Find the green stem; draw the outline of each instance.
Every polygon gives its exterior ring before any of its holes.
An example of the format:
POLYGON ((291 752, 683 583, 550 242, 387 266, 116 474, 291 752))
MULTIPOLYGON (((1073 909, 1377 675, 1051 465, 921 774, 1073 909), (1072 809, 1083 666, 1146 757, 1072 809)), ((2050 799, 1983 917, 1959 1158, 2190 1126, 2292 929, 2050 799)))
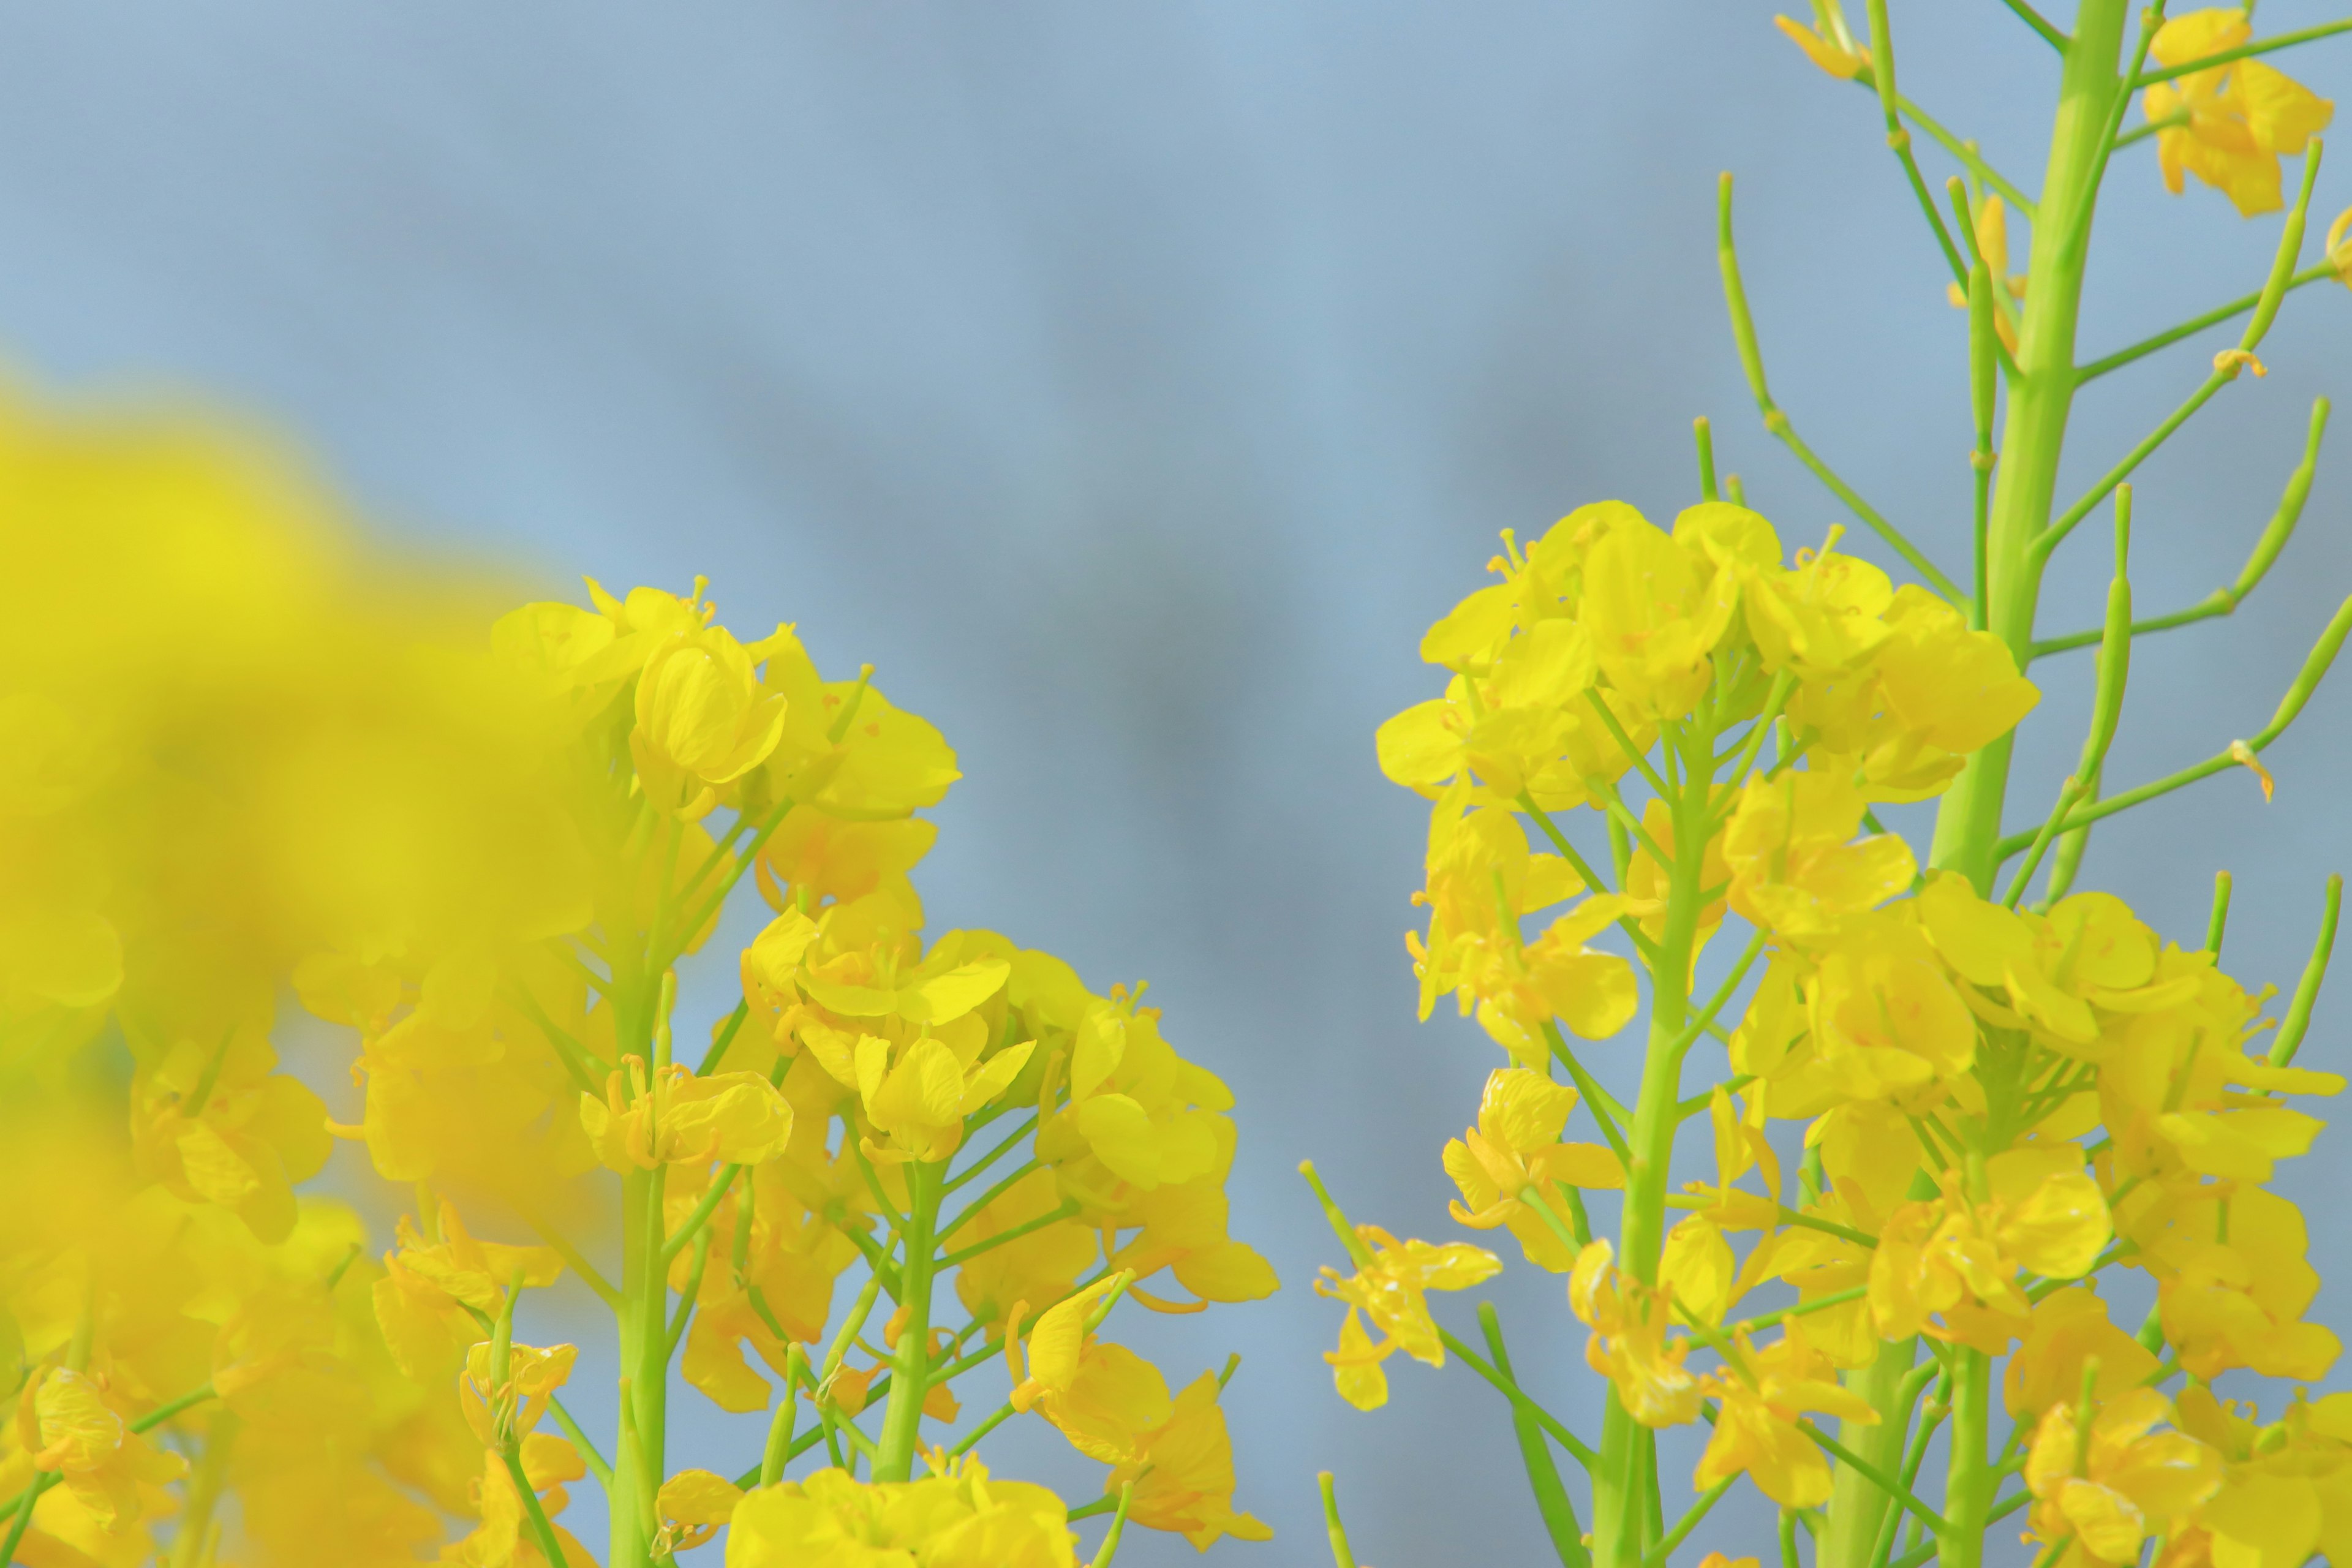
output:
MULTIPOLYGON (((2021 668, 2030 659, 2042 563, 2032 548, 2049 521, 2077 376, 2074 361, 2090 226, 2117 95, 2126 0, 2084 0, 2066 54, 2034 245, 1986 534, 1986 580, 1979 586, 1986 629, 2007 644, 2021 668)), ((2011 760, 2012 740, 2005 734, 1971 755, 1938 811, 1930 864, 1966 874, 1980 894, 1990 892, 2011 760)))
POLYGON ((944 1166, 918 1161, 905 1165, 909 1206, 900 1274, 900 1324, 888 1400, 872 1463, 876 1481, 908 1480, 919 1442, 920 1413, 934 1375, 929 1354, 931 1296, 935 1273, 946 1265, 937 1257, 935 1231, 944 1166))
MULTIPOLYGON (((1706 841, 1710 780, 1695 778, 1692 786, 1666 798, 1675 842, 1691 849, 1677 858, 1669 874, 1664 924, 1651 977, 1649 1035, 1627 1154, 1619 1265, 1645 1286, 1656 1283, 1664 1240, 1668 1177, 1678 1116, 1682 1037, 1689 1025, 1691 966, 1705 890, 1701 885, 1703 856, 1696 850, 1706 841)), ((1648 1479, 1652 1474, 1654 1435, 1633 1422, 1612 1386, 1605 1407, 1601 1461, 1593 1474, 1596 1556, 1605 1568, 1639 1568, 1653 1541, 1648 1479)), ((1713 758, 1715 737, 1707 734, 1689 737, 1691 756, 1713 758)), ((1671 747, 1683 739, 1671 726, 1663 743, 1671 747)))
POLYGON ((1954 1382, 1949 1438, 1950 1451, 1942 1515, 1936 1532, 1939 1563, 1949 1568, 1979 1568, 1992 1489, 1997 1479, 1988 1458, 1990 1405, 1990 1359, 1982 1352, 1964 1348, 1956 1352, 1958 1363, 1954 1382))
MULTIPOLYGON (((1525 1405, 1514 1399, 1511 1418, 1530 1488, 1561 1568, 1589 1568, 1591 1558, 1581 1541, 1581 1531, 1570 1500, 1562 1482, 1544 1433, 1525 1405)), ((1479 1305, 1480 1322, 1496 1371, 1516 1387, 1517 1383, 1495 1308, 1489 1300, 1479 1305)))

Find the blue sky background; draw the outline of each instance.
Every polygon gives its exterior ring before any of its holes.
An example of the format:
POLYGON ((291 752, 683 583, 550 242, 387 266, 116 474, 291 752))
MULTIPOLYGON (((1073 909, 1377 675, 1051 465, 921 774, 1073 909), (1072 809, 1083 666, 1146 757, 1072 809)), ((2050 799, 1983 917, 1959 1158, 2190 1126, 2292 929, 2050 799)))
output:
MULTIPOLYGON (((1219 1563, 1317 1561, 1312 1472, 1338 1469, 1360 1556, 1379 1564, 1544 1559, 1499 1403, 1467 1373, 1393 1364, 1395 1401, 1375 1416, 1339 1405, 1318 1362, 1339 1318, 1307 1285, 1335 1249, 1290 1167, 1312 1153, 1360 1218, 1451 1237, 1437 1148, 1470 1120, 1493 1047, 1450 1018, 1418 1026, 1403 950, 1423 814, 1371 765, 1376 722, 1436 689, 1413 653, 1422 628, 1477 583, 1500 527, 1533 532, 1578 502, 1622 496, 1662 521, 1696 496, 1687 422, 1713 415, 1724 459, 1793 544, 1844 519, 1757 425, 1724 327, 1711 234, 1716 173, 1737 172, 1747 278, 1778 397, 1822 453, 1957 572, 1966 559, 1964 330, 1867 96, 1811 68, 1748 0, 1289 3, 510 4, 80 0, 0 20, 0 335, 21 374, 73 393, 202 389, 297 431, 361 508, 404 536, 498 561, 548 593, 709 575, 739 628, 793 619, 829 670, 872 659, 889 695, 945 729, 965 768, 922 884, 938 926, 985 924, 1070 956, 1097 986, 1148 976, 1171 1037, 1240 1095, 1234 1229, 1273 1257, 1290 1287, 1274 1301, 1139 1329, 1181 1374, 1247 1353, 1228 1397, 1249 1507, 1283 1531, 1273 1547, 1220 1546, 1219 1563)), ((2289 984, 2307 948, 2323 873, 2351 861, 2352 674, 2343 674, 2273 752, 2277 803, 2236 772, 2098 830, 2083 876, 2194 945, 2217 867, 2239 877, 2229 966, 2289 984)), ((2327 285, 2292 300, 2263 358, 2141 476, 2137 591, 2151 610, 2187 605, 2233 576, 2297 457, 2311 398, 2352 390, 2352 295, 2327 285)), ((2296 539, 2248 613, 2143 645, 2110 780, 2150 778, 2257 730, 2352 577, 2352 484, 2331 452, 2296 539)), ((2096 354, 2257 285, 2279 228, 2201 189, 2168 198, 2146 143, 2117 159, 2082 341, 2096 354)), ((1993 2, 1894 5, 1904 87, 2028 187, 2037 184, 2055 59, 1993 2)), ((2084 395, 2063 491, 2088 482, 2195 384, 2218 341, 2200 340, 2084 395)), ((1599 1403, 1556 1281, 1518 1266, 1496 1293, 1529 1381, 1589 1426, 1599 1403)), ((2017 815, 2042 809, 2079 741, 2087 658, 2038 669, 2049 696, 2024 744, 2017 815)), ((2325 1315, 2345 1319, 2352 1250, 2324 1204, 2348 1171, 2341 1149, 2315 1153, 2286 1184, 2314 1205, 2325 1315)), ((2107 560, 2100 525, 2061 556, 2048 628, 2092 625, 2107 560)), ((1009 1468, 1086 1484, 1053 1434, 1029 1423, 1003 1447, 1009 1468)), ((1770 1552, 1766 1513, 1726 1504, 1692 1548, 1770 1552)), ((2324 1001, 2305 1061, 2344 1066, 2349 988, 2324 1001)), ((2292 58, 2323 92, 2352 89, 2352 39, 2292 58)), ((1181 1541, 1130 1538, 1122 1568, 1189 1561, 1181 1541)), ((2333 5, 2268 0, 2265 32, 2327 17, 2333 5)), ((2352 205, 2352 162, 2324 175, 2317 211, 2352 205)), ((679 1438, 685 1462, 721 1458, 716 1423, 679 1438)), ((692 1005, 723 1006, 723 954, 692 1005)))

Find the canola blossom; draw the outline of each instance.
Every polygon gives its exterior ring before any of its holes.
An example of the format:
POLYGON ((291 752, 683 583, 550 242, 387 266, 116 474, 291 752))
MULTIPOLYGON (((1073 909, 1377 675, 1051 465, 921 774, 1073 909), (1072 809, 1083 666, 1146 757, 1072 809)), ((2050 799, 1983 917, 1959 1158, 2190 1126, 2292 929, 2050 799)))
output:
POLYGON ((1256 1542, 1219 1397, 1233 1369, 1167 1369, 1107 1336, 1141 1311, 1188 1312, 1270 1294, 1275 1270, 1226 1226, 1232 1096, 1171 1043, 1139 985, 1092 989, 1065 963, 991 931, 927 933, 914 872, 958 763, 937 729, 887 700, 870 669, 828 679, 789 626, 739 637, 698 584, 521 605, 358 552, 293 465, 248 439, 184 417, 53 415, 12 393, 0 401, 0 551, 34 591, 0 628, 0 1152, 21 1202, 0 1215, 0 1361, 16 1417, 0 1429, 0 1563, 180 1568, 729 1564, 1034 1568, 1108 1562, 1124 1530, 1256 1542), (976 1445, 1007 1420, 1048 1422, 1099 1472, 1099 1491, 1075 1500, 991 1472, 976 1445), (688 1402, 760 1418, 729 1473, 675 1467, 670 1436, 688 1402), (600 1303, 618 1384, 595 1396, 548 1291, 600 1303), (677 974, 701 963, 737 998, 706 1039, 677 1037, 677 974), (765 903, 767 924, 740 952, 710 951, 728 903, 765 903), (313 1190, 339 1140, 369 1193, 347 1202, 313 1190), (564 1522, 582 1487, 603 1494, 610 1532, 592 1545, 564 1522), (333 1062, 323 1098, 279 1060, 294 1037, 333 1062), (618 1415, 593 1433, 568 1400, 618 1415))
MULTIPOLYGON (((1727 174, 1720 189, 1719 253, 1734 340, 1765 426, 1904 566, 1895 575, 1852 553, 1843 528, 1750 509, 1699 420, 1696 498, 1669 519, 1597 500, 1527 540, 1506 531, 1489 576, 1422 637, 1431 694, 1378 729, 1380 769, 1430 804, 1421 926, 1405 938, 1424 1019, 1447 999, 1499 1048, 1463 1135, 1423 1157, 1467 1237, 1403 1238, 1351 1219, 1310 1163, 1303 1167, 1346 1258, 1316 1288, 1345 1307, 1328 1361, 1340 1399, 1374 1412, 1407 1361, 1468 1368, 1499 1393, 1544 1531, 1562 1568, 1725 1567, 1777 1554, 1786 1568, 1977 1568, 2020 1530, 2039 1568, 2283 1568, 2352 1561, 2352 1394, 2317 1394, 2344 1346, 2319 1321, 2307 1221, 2284 1190, 2345 1086, 2340 1051, 2299 1060, 2335 940, 2342 879, 2328 878, 2315 953, 2290 997, 2248 987, 2223 963, 2228 874, 2204 931, 2159 933, 2113 894, 2074 885, 2097 821, 2191 784, 2248 808, 2315 781, 2272 775, 2261 755, 2296 719, 2352 629, 2347 600, 2261 731, 2210 740, 2209 759, 2145 784, 2110 776, 2135 639, 2234 612, 2289 543, 2309 489, 2328 405, 2319 401, 2285 493, 2237 581, 2189 610, 2135 618, 2130 477, 2188 419, 2251 368, 2289 292, 2352 274, 2346 213, 2310 262, 2305 237, 2331 105, 2271 58, 2352 20, 2258 38, 2251 9, 2133 14, 2118 0, 2083 0, 2065 32, 2015 0, 2007 8, 2063 62, 2045 184, 2029 194, 1900 93, 1885 0, 1851 22, 1835 0, 1777 26, 1827 78, 1864 89, 1948 267, 1974 426, 1969 531, 1921 542, 1840 479, 1773 399, 1741 282, 1727 174), (2095 362, 2075 347, 2095 201, 2107 179, 2145 179, 2182 194, 2191 174, 2248 216, 2286 209, 2273 262, 2258 293, 2095 362), (2249 319, 2179 412, 2071 503, 2055 488, 2075 389, 2241 316, 2249 319), (1554 1414, 1570 1393, 1519 1381, 1492 1303, 1478 1305, 1483 1347, 1447 1329, 1445 1292, 1473 1291, 1508 1266, 1555 1275, 1570 1319, 1520 1326, 1580 1338, 1602 1411, 1595 1431, 1554 1414), (2040 718, 2042 661, 2093 649, 2091 725, 2063 783, 2012 777, 2011 734, 2040 718), (2052 632, 2043 569, 2079 525, 2104 511, 2115 524, 2112 580, 2092 630, 2052 632), (1717 1501, 1744 1484, 1779 1514, 1777 1546, 1710 1522, 1717 1501), (1932 802, 1933 837, 1916 845, 1882 826, 1882 808, 1932 802), (1662 1462, 1657 1433, 1682 1426, 1701 1452, 1686 1479, 1662 1462), (1914 132, 1955 158, 1944 201, 1928 185, 1914 132), (2010 272, 2013 226, 2032 235, 2027 270, 2010 272)), ((1328 1473, 1323 1500, 1339 1568, 1356 1563, 1328 1473)))

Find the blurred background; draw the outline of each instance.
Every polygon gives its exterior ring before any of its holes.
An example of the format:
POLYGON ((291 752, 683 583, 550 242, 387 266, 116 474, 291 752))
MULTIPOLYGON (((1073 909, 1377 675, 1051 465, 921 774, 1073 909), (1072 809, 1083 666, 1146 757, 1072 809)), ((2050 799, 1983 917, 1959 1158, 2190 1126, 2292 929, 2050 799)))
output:
MULTIPOLYGON (((1436 4, 602 4, 205 0, 167 7, 86 0, 10 11, 0 34, 0 333, 17 375, 76 395, 201 390, 294 430, 362 511, 423 545, 497 561, 538 595, 711 576, 724 618, 747 636, 790 619, 830 673, 872 659, 891 699, 939 722, 963 759, 922 884, 936 928, 982 923, 1072 958, 1094 986, 1148 977, 1171 1037, 1239 1095, 1234 1229, 1275 1259, 1287 1288, 1273 1301, 1145 1326, 1177 1375, 1246 1354, 1228 1395, 1245 1507, 1277 1526, 1274 1545, 1219 1545, 1219 1563, 1318 1561, 1313 1472, 1335 1468, 1360 1556, 1378 1564, 1548 1560, 1499 1400, 1465 1371, 1392 1364, 1393 1403, 1370 1416, 1339 1404, 1321 1362, 1340 1314, 1307 1288, 1337 1249, 1292 1167, 1311 1153, 1358 1219, 1452 1239, 1437 1149, 1470 1120, 1495 1048, 1451 1016, 1417 1026, 1404 948, 1425 815, 1373 768, 1373 726, 1438 687, 1413 651, 1423 627, 1480 581, 1498 528, 1535 534, 1574 504, 1619 496, 1663 521, 1696 497, 1688 421, 1711 414, 1722 459, 1793 546, 1847 519, 1758 426, 1724 326, 1712 236, 1716 174, 1736 171, 1746 275, 1777 397, 1819 451, 1957 573, 1967 563, 1965 323, 1866 94, 1814 70, 1748 0, 1436 4)), ((2200 942, 2214 870, 2238 876, 2228 967, 2288 985, 2307 952, 2324 872, 2351 864, 2352 671, 2340 672, 2272 752, 2277 802, 2236 771, 2098 829, 2079 885, 2115 889, 2184 945, 2200 942)), ((2312 397, 2352 393, 2352 295, 2327 284, 2296 294, 2262 353, 2271 374, 2234 384, 2140 476, 2136 589, 2150 612, 2189 605, 2234 575, 2298 456, 2312 397)), ((2166 773, 2258 729, 2352 577, 2352 431, 2337 431, 2296 538, 2248 614, 2142 644, 2110 785, 2166 773)), ((2279 230, 2201 187, 2168 198, 2147 142, 2117 158, 2082 340, 2090 358, 2259 285, 2279 230)), ((2028 189, 2038 184, 2055 58, 1994 1, 1894 6, 1903 87, 2028 189)), ((2221 339, 2210 335, 2084 394, 2063 492, 2086 485, 2195 384, 2221 339)), ((1516 1252, 1496 1295, 1527 1379, 1580 1426, 1597 1426, 1598 1392, 1559 1291, 1516 1252)), ((2043 664, 2013 813, 2040 815, 2078 744, 2089 656, 2043 664)), ((2046 630, 2093 626, 2108 566, 2102 512, 2053 574, 2046 630)), ((2324 1319, 2352 1319, 2352 1240, 2312 1206, 2324 1319)), ((1016 1423, 999 1468, 1090 1485, 1042 1423, 1016 1423)), ((2304 1061, 2339 1069, 2352 1055, 2352 976, 2324 1000, 2304 1061)), ((1769 1554, 1769 1515, 1727 1503, 1693 1545, 1769 1554)), ((2352 92, 2352 38, 2281 61, 2325 94, 2352 92)), ((2325 1143, 2282 1188, 2321 1199, 2352 1175, 2352 1155, 2325 1143)), ((1121 1568, 1189 1561, 1181 1540, 1129 1536, 1121 1568)), ((2264 33, 2327 18, 2340 5, 2268 0, 2264 33)), ((2314 234, 2352 200, 2350 163, 2322 178, 2314 234)), ((719 1461, 717 1426, 681 1436, 681 1463, 719 1461)), ((692 1001, 708 1016, 726 1005, 723 952, 692 1001)), ((598 1539, 589 1500, 566 1521, 598 1539)))

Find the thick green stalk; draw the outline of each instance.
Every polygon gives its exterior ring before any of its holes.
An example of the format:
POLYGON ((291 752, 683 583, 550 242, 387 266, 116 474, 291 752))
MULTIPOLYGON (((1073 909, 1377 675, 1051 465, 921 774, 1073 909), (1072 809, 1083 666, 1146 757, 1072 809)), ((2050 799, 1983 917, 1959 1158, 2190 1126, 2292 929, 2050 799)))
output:
MULTIPOLYGON (((2034 240, 1987 537, 1986 582, 1978 587, 1986 605, 1985 627, 2008 644, 2021 668, 2030 658, 2041 567, 2031 548, 2048 523, 2077 376, 2074 357, 2086 254, 2107 132, 2117 94, 2126 90, 2118 68, 2127 7, 2125 0, 2083 0, 2068 47, 2034 240)), ((2005 736, 1972 755, 1939 810, 1930 863, 1968 874, 1981 894, 1990 892, 2011 755, 2011 742, 2005 736)))
POLYGON ((1951 1454, 1941 1512, 1947 1528, 1938 1533, 1937 1561, 1945 1568, 1978 1568, 1982 1561, 1984 1539, 1995 1479, 1989 1455, 1990 1411, 1990 1359, 1984 1352, 1964 1349, 1958 1352, 1958 1373, 1954 1381, 1949 1436, 1951 1454))
MULTIPOLYGON (((1882 1474, 1894 1475, 1900 1466, 1909 1412, 1899 1398, 1916 1353, 1916 1339, 1882 1344, 1876 1361, 1848 1377, 1847 1387, 1868 1401, 1881 1417, 1875 1425, 1864 1425, 1851 1418, 1843 1419, 1837 1440, 1882 1474)), ((1866 1568, 1893 1500, 1849 1464, 1836 1463, 1825 1528, 1816 1545, 1816 1568, 1866 1568)))
POLYGON ((624 1409, 609 1500, 613 1568, 643 1568, 653 1562, 653 1539, 658 1526, 649 1505, 664 1477, 668 1344, 667 1263, 662 1255, 662 1168, 624 1177, 622 1306, 618 1314, 624 1409))
POLYGON ((937 1218, 940 1204, 943 1166, 913 1162, 906 1166, 909 1209, 904 1262, 900 1270, 900 1322, 887 1402, 873 1463, 872 1478, 878 1482, 908 1480, 919 1444, 919 1422, 931 1375, 929 1353, 931 1297, 936 1269, 937 1218))
MULTIPOLYGON (((1669 797, 1677 854, 1673 858, 1664 935, 1652 970, 1652 992, 1644 1070, 1633 1120, 1618 1265, 1644 1284, 1655 1284, 1663 1248, 1671 1156, 1677 1126, 1682 1041, 1690 1012, 1690 982, 1702 897, 1703 856, 1695 850, 1707 840, 1708 779, 1699 765, 1690 768, 1692 785, 1669 797)), ((1604 1568, 1639 1568, 1650 1542, 1648 1480, 1654 1470, 1654 1435, 1633 1422, 1612 1390, 1605 1410, 1601 1463, 1594 1478, 1595 1559, 1604 1568)), ((1687 759, 1711 758, 1715 737, 1706 732, 1689 737, 1687 759)), ((1671 728, 1665 744, 1677 743, 1671 728)))

